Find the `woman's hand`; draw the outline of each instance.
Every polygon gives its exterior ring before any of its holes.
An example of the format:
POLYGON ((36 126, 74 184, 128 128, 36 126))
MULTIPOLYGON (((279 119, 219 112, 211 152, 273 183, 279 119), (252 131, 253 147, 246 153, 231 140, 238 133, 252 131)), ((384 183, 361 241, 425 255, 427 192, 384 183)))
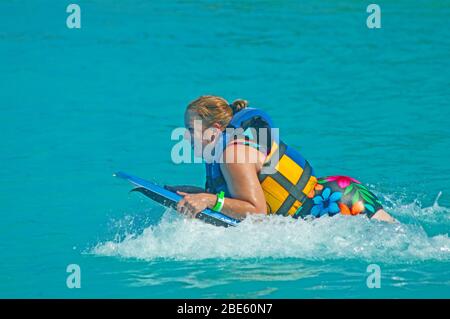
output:
POLYGON ((177 211, 183 214, 190 216, 194 218, 200 212, 207 208, 210 208, 214 206, 216 201, 216 195, 212 194, 205 193, 191 194, 179 191, 176 192, 184 198, 180 200, 177 205, 177 211))

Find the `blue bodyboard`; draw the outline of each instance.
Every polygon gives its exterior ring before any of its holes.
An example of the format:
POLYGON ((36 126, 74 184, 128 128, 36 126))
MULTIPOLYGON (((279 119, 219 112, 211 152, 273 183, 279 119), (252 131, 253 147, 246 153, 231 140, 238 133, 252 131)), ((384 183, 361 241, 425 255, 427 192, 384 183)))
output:
MULTIPOLYGON (((166 189, 154 183, 138 177, 122 172, 118 172, 113 175, 115 176, 128 181, 137 187, 132 191, 137 191, 143 194, 153 200, 166 207, 175 208, 177 204, 182 198, 182 196, 176 193, 166 189)), ((206 209, 196 215, 197 218, 207 223, 217 226, 229 227, 230 226, 236 226, 240 221, 209 209, 206 209)))

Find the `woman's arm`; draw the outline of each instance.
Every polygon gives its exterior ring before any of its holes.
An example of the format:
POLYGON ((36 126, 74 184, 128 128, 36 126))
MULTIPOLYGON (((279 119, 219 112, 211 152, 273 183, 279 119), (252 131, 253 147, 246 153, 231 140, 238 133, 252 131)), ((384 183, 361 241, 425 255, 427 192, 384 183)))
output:
MULTIPOLYGON (((245 145, 234 145, 227 147, 224 153, 225 163, 221 164, 221 169, 230 192, 233 198, 225 198, 223 207, 221 212, 231 217, 242 220, 248 214, 266 214, 267 210, 264 194, 257 175, 261 162, 253 159, 260 159, 260 151, 245 145), (242 154, 247 154, 247 158, 241 158, 242 154)), ((215 194, 189 194, 178 192, 185 197, 178 203, 178 210, 183 213, 188 212, 194 215, 206 208, 210 208, 214 207, 217 198, 215 194)))
POLYGON ((267 209, 264 194, 257 175, 258 169, 258 163, 224 163, 220 165, 229 190, 233 198, 226 198, 222 210, 223 213, 232 217, 239 219, 243 219, 248 214, 267 214, 267 209))

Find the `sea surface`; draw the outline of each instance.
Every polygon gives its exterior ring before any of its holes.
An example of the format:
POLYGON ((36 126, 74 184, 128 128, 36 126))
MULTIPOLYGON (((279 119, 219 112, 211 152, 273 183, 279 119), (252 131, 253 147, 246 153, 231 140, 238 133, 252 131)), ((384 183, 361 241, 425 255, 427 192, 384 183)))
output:
POLYGON ((89 0, 77 1, 81 9, 81 30, 66 27, 68 1, 0 1, 0 298, 342 298, 450 298, 450 18, 450 1, 381 1, 381 29, 367 28, 366 1, 155 1, 123 1, 89 0), (311 163, 319 176, 347 174, 369 185, 399 223, 388 224, 357 217, 341 216, 304 221, 280 217, 250 218, 234 229, 225 229, 186 219, 136 193, 128 194, 132 185, 111 176, 116 171, 124 171, 159 183, 204 185, 204 167, 200 164, 173 164, 171 130, 183 125, 183 111, 190 101, 204 94, 220 95, 231 101, 237 98, 247 99, 251 106, 262 108, 272 116, 284 141, 298 149, 311 163), (81 288, 67 288, 68 266, 76 263, 81 269, 81 288), (370 288, 367 284, 374 263, 380 270, 380 288, 370 288))

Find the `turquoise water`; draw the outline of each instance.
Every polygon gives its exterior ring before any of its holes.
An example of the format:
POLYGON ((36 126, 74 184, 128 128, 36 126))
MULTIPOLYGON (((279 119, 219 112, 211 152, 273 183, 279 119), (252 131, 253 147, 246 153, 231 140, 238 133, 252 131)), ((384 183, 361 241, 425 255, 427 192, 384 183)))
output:
POLYGON ((82 12, 82 29, 66 29, 66 3, 58 1, 0 1, 0 149, 0 236, 0 297, 122 297, 126 298, 197 297, 338 298, 357 297, 450 297, 450 169, 447 162, 450 155, 450 2, 444 1, 390 1, 381 3, 383 28, 370 31, 366 26, 366 1, 258 1, 254 3, 198 1, 90 1, 79 1, 82 12), (271 113, 284 140, 298 148, 321 175, 347 174, 367 183, 401 224, 389 225, 361 218, 324 218, 311 222, 277 218, 244 221, 238 228, 227 230, 183 219, 136 194, 128 194, 129 185, 112 177, 113 172, 121 170, 162 183, 203 185, 204 174, 202 165, 175 165, 170 160, 171 130, 183 124, 182 114, 187 103, 202 94, 218 94, 228 99, 243 98, 271 113), (81 289, 66 288, 66 266, 77 263, 81 269, 81 289), (381 289, 369 289, 366 285, 368 264, 381 266, 381 289))

